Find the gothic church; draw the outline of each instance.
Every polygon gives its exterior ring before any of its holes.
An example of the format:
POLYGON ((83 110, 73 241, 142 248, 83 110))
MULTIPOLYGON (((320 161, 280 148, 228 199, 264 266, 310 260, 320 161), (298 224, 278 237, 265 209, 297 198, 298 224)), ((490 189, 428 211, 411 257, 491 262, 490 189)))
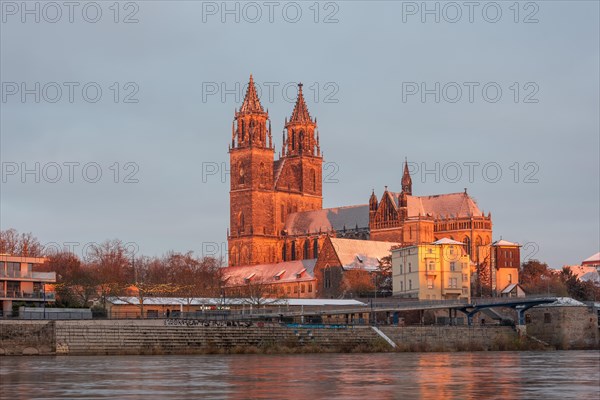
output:
POLYGON ((276 161, 269 115, 260 103, 252 76, 240 110, 234 116, 230 149, 231 184, 230 191, 230 227, 228 231, 229 266, 242 266, 298 260, 315 259, 325 239, 331 237, 393 242, 405 245, 429 243, 445 237, 463 242, 473 261, 478 264, 488 264, 489 251, 482 251, 492 242, 492 214, 485 215, 466 191, 462 192, 428 196, 413 196, 411 176, 406 161, 401 179, 401 192, 388 191, 387 186, 379 200, 373 191, 367 204, 327 209, 322 209, 322 172, 323 164, 316 118, 311 118, 302 91, 302 84, 298 84, 298 96, 290 118, 285 120, 281 151, 276 161))

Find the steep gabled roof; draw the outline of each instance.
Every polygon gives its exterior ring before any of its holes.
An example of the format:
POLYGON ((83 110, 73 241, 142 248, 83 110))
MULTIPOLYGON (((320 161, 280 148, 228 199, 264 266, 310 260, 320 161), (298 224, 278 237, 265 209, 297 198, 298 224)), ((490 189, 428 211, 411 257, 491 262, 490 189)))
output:
MULTIPOLYGON (((481 216, 482 214, 474 199, 464 192, 426 196, 415 196, 407 195, 408 217, 425 216, 431 216, 437 218, 444 218, 447 216, 453 218, 460 218, 474 216, 481 216)), ((400 193, 393 192, 389 192, 393 198, 397 207, 400 207, 400 193)))
POLYGON ((336 238, 329 238, 344 269, 364 269, 372 271, 377 269, 382 258, 390 255, 392 247, 400 243, 365 240, 359 240, 336 238))
POLYGON ((284 228, 289 235, 301 235, 306 233, 325 232, 332 230, 341 231, 345 228, 349 230, 355 229, 358 225, 359 229, 369 228, 369 213, 368 204, 354 206, 342 207, 292 213, 288 215, 284 228))

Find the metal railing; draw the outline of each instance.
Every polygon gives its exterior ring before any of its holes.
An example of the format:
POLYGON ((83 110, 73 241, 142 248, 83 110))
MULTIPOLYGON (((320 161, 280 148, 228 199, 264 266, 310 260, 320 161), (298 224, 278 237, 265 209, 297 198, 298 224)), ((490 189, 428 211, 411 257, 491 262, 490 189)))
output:
POLYGON ((55 300, 55 293, 51 292, 46 292, 45 294, 42 292, 35 292, 13 291, 4 291, 0 290, 0 298, 19 299, 37 299, 42 300, 51 301, 55 300))
POLYGON ((0 270, 0 278, 13 278, 32 279, 36 279, 54 281, 56 280, 56 272, 40 272, 18 271, 12 270, 6 271, 0 270))

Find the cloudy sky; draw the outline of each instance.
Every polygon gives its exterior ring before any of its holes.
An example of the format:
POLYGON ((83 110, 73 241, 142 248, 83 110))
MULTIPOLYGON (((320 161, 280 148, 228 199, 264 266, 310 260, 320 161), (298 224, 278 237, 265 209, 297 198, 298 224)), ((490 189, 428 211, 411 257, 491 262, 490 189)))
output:
POLYGON ((599 5, 594 1, 480 2, 468 7, 461 2, 406 2, 376 1, 294 2, 250 2, 150 1, 122 2, 116 8, 113 1, 77 2, 72 6, 45 2, 3 2, 1 32, 1 158, 2 166, 0 228, 34 233, 44 243, 90 243, 115 238, 136 244, 144 254, 158 255, 171 250, 210 254, 225 250, 228 221, 228 146, 234 109, 240 104, 250 72, 254 76, 272 120, 276 146, 279 150, 284 118, 292 113, 296 82, 303 81, 310 113, 317 117, 325 160, 324 205, 328 207, 366 203, 373 188, 380 197, 385 185, 399 192, 403 158, 412 162, 414 195, 423 195, 463 191, 465 186, 482 209, 493 214, 494 236, 525 244, 522 257, 542 259, 554 267, 578 262, 599 250, 599 5))

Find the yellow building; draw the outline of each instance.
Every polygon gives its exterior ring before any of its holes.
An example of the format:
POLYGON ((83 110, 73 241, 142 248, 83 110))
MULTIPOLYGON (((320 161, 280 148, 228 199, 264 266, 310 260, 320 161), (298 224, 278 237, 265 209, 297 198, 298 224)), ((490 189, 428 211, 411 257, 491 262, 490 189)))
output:
POLYGON ((470 299, 470 268, 471 260, 464 248, 464 243, 444 238, 429 244, 423 244, 406 247, 399 247, 392 249, 393 295, 397 297, 426 300, 470 299))
POLYGON ((32 306, 40 306, 46 302, 56 300, 51 286, 56 282, 56 272, 34 272, 33 270, 36 266, 44 263, 46 259, 37 257, 25 257, 0 254, 0 310, 3 316, 11 315, 13 310, 13 302, 17 302, 32 306))

